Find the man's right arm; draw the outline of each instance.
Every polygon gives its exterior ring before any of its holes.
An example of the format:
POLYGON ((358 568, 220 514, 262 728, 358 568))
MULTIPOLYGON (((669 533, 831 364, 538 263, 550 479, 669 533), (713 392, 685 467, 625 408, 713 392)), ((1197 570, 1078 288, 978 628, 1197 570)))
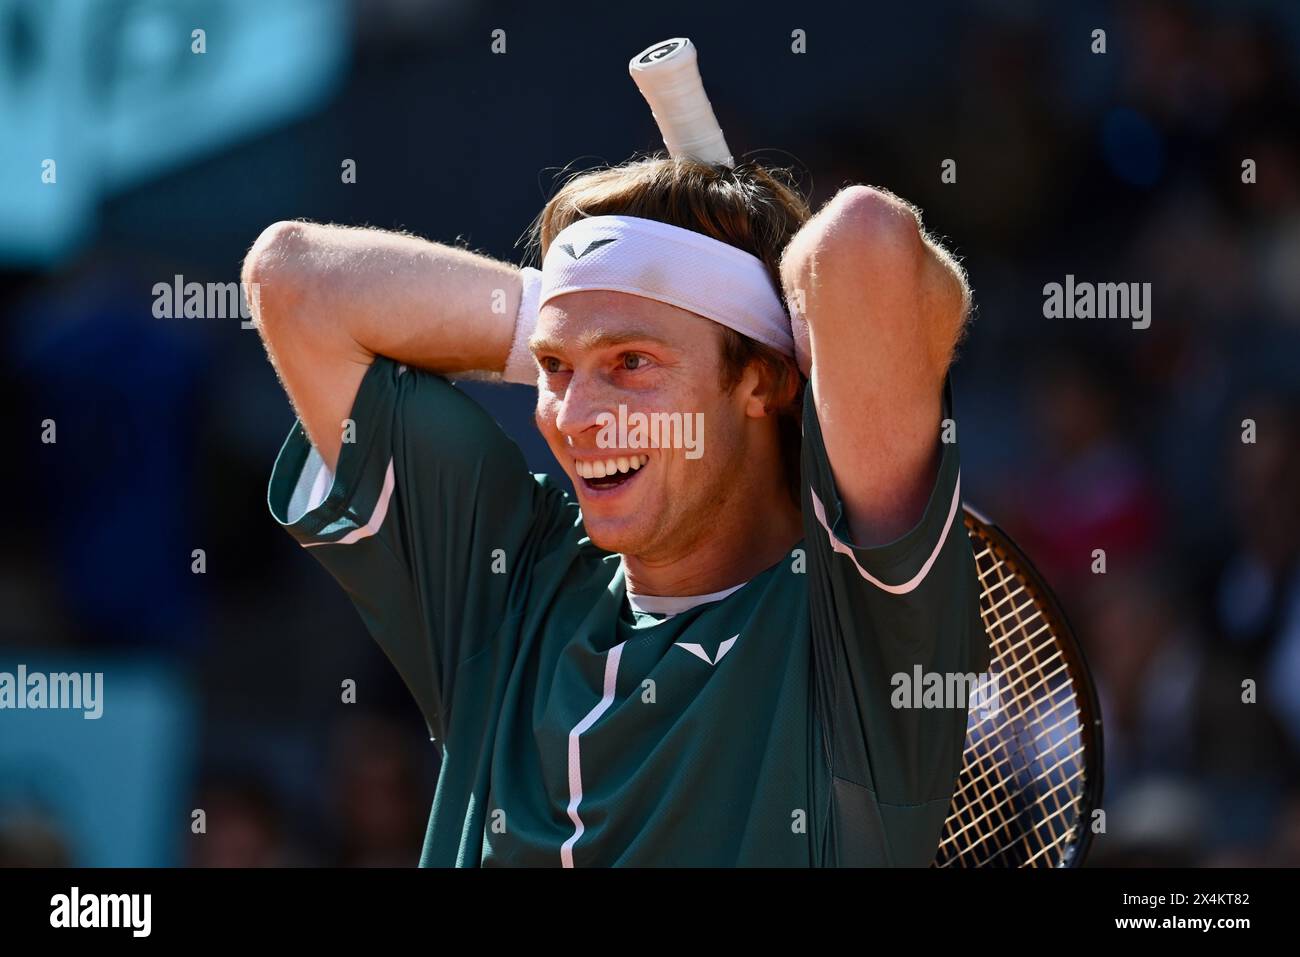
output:
POLYGON ((242 278, 249 292, 250 307, 273 364, 313 444, 332 471, 336 466, 342 441, 342 429, 363 378, 377 353, 434 372, 502 371, 509 351, 522 290, 518 268, 469 251, 401 234, 298 222, 277 222, 262 232, 245 259, 242 278))

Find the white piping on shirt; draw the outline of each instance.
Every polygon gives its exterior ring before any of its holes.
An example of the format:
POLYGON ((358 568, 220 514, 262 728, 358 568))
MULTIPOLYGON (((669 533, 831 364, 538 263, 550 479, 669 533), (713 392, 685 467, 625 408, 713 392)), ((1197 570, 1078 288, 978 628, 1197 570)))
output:
POLYGON ((394 461, 390 458, 379 497, 368 521, 362 526, 354 529, 337 540, 304 543, 303 547, 312 547, 324 545, 348 545, 376 534, 384 521, 395 485, 394 461))
POLYGON ((608 651, 604 677, 603 696, 587 715, 570 731, 568 738, 568 773, 570 797, 567 813, 575 827, 574 833, 565 841, 561 849, 561 863, 564 868, 574 868, 573 847, 586 829, 577 811, 583 796, 580 747, 580 736, 592 726, 611 705, 614 698, 618 667, 625 642, 621 642, 608 651))
POLYGON ((861 576, 885 592, 897 595, 906 594, 914 590, 925 578, 936 560, 952 526, 960 504, 960 473, 958 472, 951 504, 943 530, 929 556, 918 572, 911 580, 899 585, 889 585, 874 577, 859 564, 852 548, 838 539, 829 526, 823 504, 815 491, 810 487, 812 502, 815 515, 819 523, 826 532, 833 551, 847 556, 852 562, 861 576))

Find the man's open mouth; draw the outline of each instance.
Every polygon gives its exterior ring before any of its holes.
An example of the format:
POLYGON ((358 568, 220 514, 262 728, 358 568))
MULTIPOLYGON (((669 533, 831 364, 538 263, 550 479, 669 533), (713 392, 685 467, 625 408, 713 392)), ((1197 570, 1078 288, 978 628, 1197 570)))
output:
POLYGON ((644 454, 635 454, 627 456, 619 456, 601 460, 574 460, 575 470, 583 483, 589 490, 598 491, 612 489, 622 485, 634 477, 649 460, 649 456, 644 454))

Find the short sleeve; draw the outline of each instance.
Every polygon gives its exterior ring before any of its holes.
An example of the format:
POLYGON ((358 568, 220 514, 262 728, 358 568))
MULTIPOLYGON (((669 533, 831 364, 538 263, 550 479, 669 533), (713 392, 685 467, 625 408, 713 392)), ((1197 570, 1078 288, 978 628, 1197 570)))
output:
MULTIPOLYGON (((833 777, 835 844, 840 863, 925 865, 932 861, 960 767, 967 723, 967 708, 914 706, 921 699, 899 694, 934 675, 980 675, 988 666, 988 645, 979 612, 979 590, 973 554, 963 521, 957 441, 941 443, 940 463, 924 514, 913 528, 892 543, 870 548, 856 545, 833 477, 810 386, 806 389, 802 461, 804 525, 808 552, 809 596, 817 695, 833 777)), ((944 382, 944 418, 952 417, 951 388, 944 382)))
POLYGON ((268 496, 272 516, 345 588, 368 629, 396 667, 421 708, 435 738, 441 739, 456 691, 457 665, 509 632, 506 619, 514 591, 526 585, 526 570, 562 529, 569 509, 563 492, 528 471, 520 451, 480 406, 444 379, 377 356, 358 389, 335 472, 331 475, 296 421, 273 467, 268 496))

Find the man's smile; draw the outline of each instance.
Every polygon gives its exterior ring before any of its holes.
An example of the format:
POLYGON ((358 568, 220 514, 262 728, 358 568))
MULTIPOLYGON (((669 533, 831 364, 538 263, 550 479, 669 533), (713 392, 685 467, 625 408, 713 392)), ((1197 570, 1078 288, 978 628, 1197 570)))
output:
POLYGON ((639 475, 640 470, 649 462, 649 454, 632 453, 626 455, 612 456, 601 459, 584 459, 574 458, 574 468, 585 491, 592 493, 606 492, 624 487, 639 475))

